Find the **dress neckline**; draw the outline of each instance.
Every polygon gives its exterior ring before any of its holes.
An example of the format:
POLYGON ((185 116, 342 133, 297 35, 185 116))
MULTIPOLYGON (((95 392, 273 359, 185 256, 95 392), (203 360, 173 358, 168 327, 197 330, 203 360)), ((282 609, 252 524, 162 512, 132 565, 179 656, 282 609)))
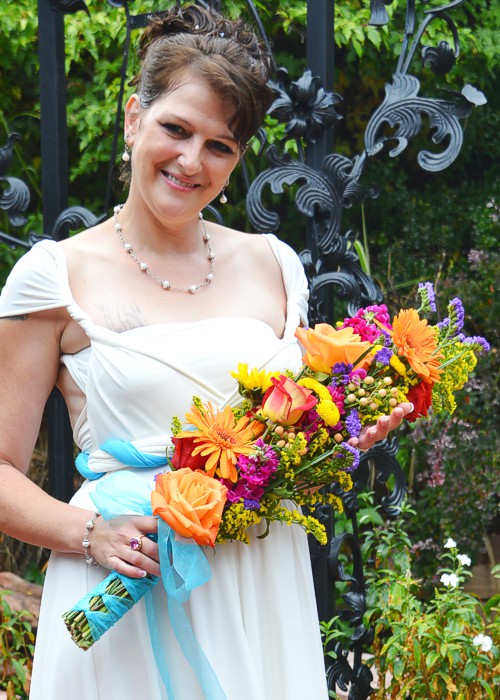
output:
MULTIPOLYGON (((242 321, 256 323, 265 327, 271 333, 277 342, 283 342, 290 336, 290 312, 289 305, 290 297, 289 290, 285 287, 287 298, 286 318, 282 337, 277 336, 272 326, 263 320, 250 316, 236 316, 232 315, 224 316, 214 316, 196 320, 176 321, 165 321, 132 328, 122 331, 118 331, 96 323, 90 314, 81 307, 73 296, 69 280, 69 273, 65 251, 58 241, 47 239, 36 245, 48 245, 58 251, 57 256, 61 264, 68 296, 68 311, 70 315, 83 329, 86 333, 89 326, 98 334, 104 334, 119 338, 147 332, 159 332, 162 328, 185 327, 209 323, 242 321)), ((282 261, 277 252, 277 243, 279 239, 273 234, 259 234, 266 236, 280 266, 283 270, 282 261)), ((87 349, 88 345, 72 355, 77 355, 87 349)), ((91 344, 93 339, 89 336, 91 344)))

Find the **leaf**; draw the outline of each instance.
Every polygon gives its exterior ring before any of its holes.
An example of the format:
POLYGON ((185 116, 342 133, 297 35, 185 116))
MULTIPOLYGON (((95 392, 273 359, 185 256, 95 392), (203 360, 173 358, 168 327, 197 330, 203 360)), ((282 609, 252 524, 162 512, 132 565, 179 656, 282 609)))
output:
POLYGON ((478 665, 471 661, 468 661, 464 669, 463 676, 465 680, 472 680, 476 677, 478 665))
POLYGON ((402 678, 403 674, 405 670, 405 663, 403 659, 399 658, 395 661, 393 668, 393 673, 396 678, 402 678))
POLYGON ((490 686, 487 682, 481 679, 478 680, 479 683, 486 691, 490 700, 495 700, 494 694, 493 691, 490 686))
POLYGON ((415 666, 418 668, 420 667, 422 651, 420 644, 417 637, 414 637, 413 642, 413 649, 415 662, 415 666))

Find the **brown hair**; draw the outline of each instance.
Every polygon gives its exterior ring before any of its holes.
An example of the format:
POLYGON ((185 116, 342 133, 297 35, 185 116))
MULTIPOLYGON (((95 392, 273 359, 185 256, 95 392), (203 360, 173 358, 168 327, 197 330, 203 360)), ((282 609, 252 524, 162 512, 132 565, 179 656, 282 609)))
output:
POLYGON ((234 110, 228 121, 228 126, 242 149, 261 125, 272 100, 272 93, 267 84, 271 67, 270 56, 255 34, 240 21, 227 20, 214 11, 197 6, 173 7, 165 16, 153 18, 140 38, 139 53, 142 62, 140 71, 131 84, 136 85, 141 105, 146 108, 161 95, 169 92, 183 76, 186 70, 207 81, 219 97, 234 106, 234 110))

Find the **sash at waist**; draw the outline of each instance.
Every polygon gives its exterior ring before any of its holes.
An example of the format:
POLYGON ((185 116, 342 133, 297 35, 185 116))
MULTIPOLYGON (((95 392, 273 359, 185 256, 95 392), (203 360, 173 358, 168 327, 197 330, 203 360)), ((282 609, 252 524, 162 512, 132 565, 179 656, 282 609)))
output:
POLYGON ((81 475, 90 480, 97 480, 106 473, 120 470, 126 467, 146 468, 168 466, 167 451, 171 454, 172 449, 171 436, 165 434, 140 439, 130 442, 117 439, 108 440, 97 449, 90 453, 83 452, 78 455, 75 462, 77 468, 81 475))

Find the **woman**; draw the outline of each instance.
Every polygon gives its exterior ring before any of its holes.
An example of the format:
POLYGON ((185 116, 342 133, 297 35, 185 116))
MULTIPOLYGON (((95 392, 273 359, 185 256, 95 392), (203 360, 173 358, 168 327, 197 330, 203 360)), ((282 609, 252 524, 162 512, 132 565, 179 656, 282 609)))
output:
MULTIPOLYGON (((62 243, 42 242, 21 259, 2 293, 0 333, 2 403, 0 407, 0 527, 10 535, 53 551, 46 576, 31 691, 31 700, 164 699, 168 695, 156 664, 143 600, 85 653, 71 641, 61 616, 112 570, 135 578, 160 574, 157 544, 142 536, 158 531, 155 517, 122 516, 108 521, 96 515, 91 495, 100 479, 87 479, 68 505, 52 499, 26 477, 44 406, 52 387, 57 383, 68 405, 76 443, 89 457, 85 475, 131 468, 114 460, 103 461, 97 448, 112 437, 133 442, 145 452, 164 453, 172 417, 185 415, 195 394, 221 408, 238 400, 230 373, 239 362, 272 370, 299 367, 301 354, 293 333, 306 320, 307 288, 301 264, 291 249, 273 236, 247 235, 204 220, 199 216, 206 205, 221 193, 269 106, 268 58, 252 33, 201 8, 185 7, 151 23, 141 40, 142 68, 125 110, 125 159, 130 158, 131 170, 128 199, 112 218, 62 243)), ((274 524, 268 537, 245 544, 223 544, 209 559, 213 578, 193 592, 186 608, 194 633, 218 681, 212 690, 199 683, 171 629, 162 587, 153 589, 162 651, 175 700, 200 700, 205 697, 232 700, 326 700, 327 694, 306 537, 301 529, 274 524)), ((399 424, 409 406, 403 405, 364 434, 359 446, 367 448, 399 424)), ((158 469, 131 469, 151 484, 158 469)))

